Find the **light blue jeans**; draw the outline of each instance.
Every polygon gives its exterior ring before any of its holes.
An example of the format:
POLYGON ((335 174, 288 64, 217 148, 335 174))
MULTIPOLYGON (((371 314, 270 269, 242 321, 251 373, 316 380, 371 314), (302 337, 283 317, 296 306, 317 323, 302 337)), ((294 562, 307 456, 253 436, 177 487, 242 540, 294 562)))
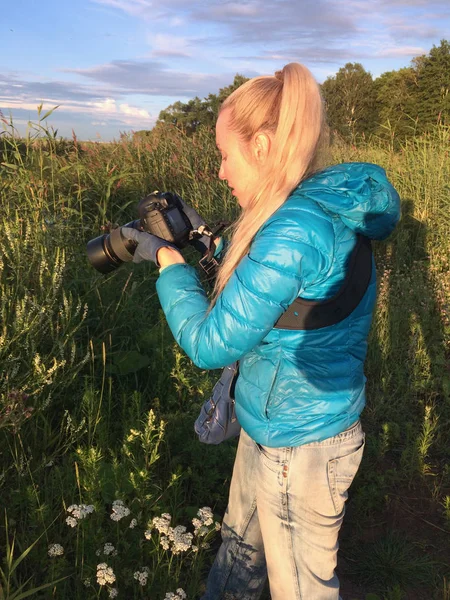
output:
POLYGON ((338 534, 343 521, 347 491, 354 478, 362 458, 365 437, 359 420, 347 430, 329 439, 296 447, 270 448, 256 444, 242 429, 233 471, 228 505, 222 525, 222 543, 208 577, 206 591, 201 600, 257 600, 261 595, 268 575, 272 600, 339 600, 339 582, 335 572, 338 547, 338 534))

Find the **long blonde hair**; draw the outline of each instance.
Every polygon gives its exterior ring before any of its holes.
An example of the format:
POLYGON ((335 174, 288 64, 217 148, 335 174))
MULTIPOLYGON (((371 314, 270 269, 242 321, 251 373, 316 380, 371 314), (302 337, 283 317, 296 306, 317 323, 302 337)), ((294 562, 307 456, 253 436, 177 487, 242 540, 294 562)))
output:
POLYGON ((271 145, 264 179, 231 228, 231 239, 225 256, 218 271, 209 308, 211 310, 241 259, 247 254, 254 236, 267 219, 283 204, 294 188, 314 170, 319 144, 326 129, 323 103, 318 85, 307 67, 297 63, 290 63, 272 76, 262 76, 249 80, 232 93, 221 105, 220 112, 229 108, 229 126, 247 146, 257 132, 265 132, 271 135, 271 145))

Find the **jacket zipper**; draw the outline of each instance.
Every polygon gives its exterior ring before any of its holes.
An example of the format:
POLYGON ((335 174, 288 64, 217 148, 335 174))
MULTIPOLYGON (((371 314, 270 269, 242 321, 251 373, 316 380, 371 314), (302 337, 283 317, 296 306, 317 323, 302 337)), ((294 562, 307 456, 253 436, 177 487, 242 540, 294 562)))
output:
POLYGON ((281 361, 279 355, 278 360, 278 362, 273 379, 272 380, 268 395, 266 401, 264 409, 264 413, 267 420, 269 419, 268 414, 268 406, 271 393, 275 383, 276 377, 277 377, 281 361))
POLYGON ((235 412, 235 405, 236 403, 234 398, 232 399, 231 400, 231 423, 233 423, 235 422, 237 418, 235 412))

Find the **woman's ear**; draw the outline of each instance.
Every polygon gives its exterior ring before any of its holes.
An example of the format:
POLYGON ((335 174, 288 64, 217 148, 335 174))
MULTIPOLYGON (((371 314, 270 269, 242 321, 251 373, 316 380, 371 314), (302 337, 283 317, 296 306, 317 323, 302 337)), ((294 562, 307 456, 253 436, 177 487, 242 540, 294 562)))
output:
POLYGON ((269 154, 271 145, 271 137, 266 133, 260 132, 255 135, 253 142, 253 149, 254 157, 259 164, 263 164, 266 160, 269 154))

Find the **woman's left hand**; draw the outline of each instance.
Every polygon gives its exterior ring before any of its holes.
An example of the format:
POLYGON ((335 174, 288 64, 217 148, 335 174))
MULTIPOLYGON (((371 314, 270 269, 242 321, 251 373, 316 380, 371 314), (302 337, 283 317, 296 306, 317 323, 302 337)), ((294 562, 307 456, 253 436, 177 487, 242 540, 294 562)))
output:
POLYGON ((151 234, 127 227, 121 227, 121 235, 126 239, 137 243, 137 247, 134 254, 133 259, 133 263, 139 263, 145 260, 152 260, 159 268, 176 263, 185 263, 184 259, 176 246, 168 241, 151 234))

